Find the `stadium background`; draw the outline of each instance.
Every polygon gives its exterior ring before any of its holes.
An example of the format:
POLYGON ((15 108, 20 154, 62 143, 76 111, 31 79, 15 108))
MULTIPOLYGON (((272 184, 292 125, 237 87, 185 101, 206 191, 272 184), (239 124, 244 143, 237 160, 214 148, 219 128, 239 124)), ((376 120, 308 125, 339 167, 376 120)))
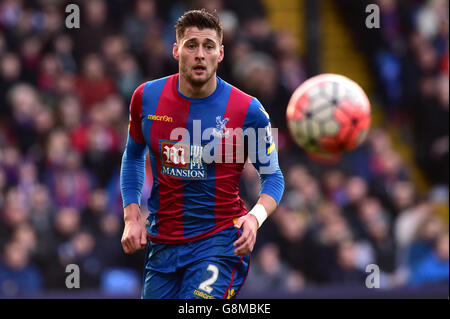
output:
MULTIPOLYGON (((47 0, 2 0, 0 8, 0 297, 54 297, 58 298, 85 297, 139 297, 144 252, 129 256, 123 253, 120 242, 123 227, 119 179, 119 168, 127 130, 128 106, 133 91, 142 82, 177 72, 177 65, 171 56, 175 19, 189 8, 217 9, 225 28, 225 59, 219 69, 219 76, 258 98, 271 116, 272 126, 279 128, 278 147, 281 168, 286 180, 286 191, 279 210, 261 227, 253 255, 251 270, 241 296, 249 298, 355 297, 448 297, 449 241, 448 165, 449 127, 448 119, 449 91, 448 0, 381 0, 375 1, 325 0, 197 1, 119 0, 65 1, 47 0), (323 165, 310 160, 291 140, 286 130, 285 111, 291 92, 308 77, 325 72, 339 73, 352 78, 364 88, 372 102, 372 129, 366 143, 334 165, 323 165), (65 29, 65 5, 77 3, 81 10, 81 29, 65 29), (81 288, 69 290, 65 286, 67 264, 78 264, 81 270, 81 288), (365 288, 367 264, 377 264, 381 271, 381 290, 365 288), (369 14, 365 9, 372 2, 380 7, 380 28, 368 29, 364 23, 369 14)), ((256 172, 249 166, 241 178, 241 194, 249 207, 255 203, 259 187, 256 172)), ((152 177, 148 170, 144 196, 148 196, 152 177)))

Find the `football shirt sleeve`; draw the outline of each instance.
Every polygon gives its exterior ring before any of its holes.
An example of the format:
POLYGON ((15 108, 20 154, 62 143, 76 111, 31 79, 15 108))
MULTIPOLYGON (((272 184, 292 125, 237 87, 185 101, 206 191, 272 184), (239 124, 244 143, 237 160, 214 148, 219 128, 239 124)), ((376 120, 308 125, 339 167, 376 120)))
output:
POLYGON ((147 150, 147 146, 143 137, 141 124, 142 106, 142 93, 145 84, 143 84, 137 88, 133 94, 130 105, 130 118, 127 142, 123 155, 120 173, 120 186, 123 202, 123 207, 125 207, 132 203, 136 203, 140 206, 140 200, 145 179, 145 157, 147 150))
POLYGON ((278 205, 281 200, 284 190, 284 177, 279 167, 277 151, 276 152, 275 142, 272 133, 272 129, 269 116, 261 104, 257 99, 253 99, 249 106, 248 123, 246 119, 249 128, 253 128, 256 134, 256 140, 254 141, 248 138, 248 149, 249 159, 257 170, 261 181, 261 187, 260 194, 263 193, 267 194, 274 198, 278 205))

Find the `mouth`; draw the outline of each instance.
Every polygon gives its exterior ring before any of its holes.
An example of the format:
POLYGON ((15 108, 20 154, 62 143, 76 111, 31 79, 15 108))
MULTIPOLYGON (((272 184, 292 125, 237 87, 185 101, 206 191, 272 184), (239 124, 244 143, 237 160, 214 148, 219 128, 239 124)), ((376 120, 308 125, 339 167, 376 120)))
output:
POLYGON ((204 74, 202 73, 206 72, 206 66, 202 65, 198 65, 193 68, 193 69, 196 74, 204 74))

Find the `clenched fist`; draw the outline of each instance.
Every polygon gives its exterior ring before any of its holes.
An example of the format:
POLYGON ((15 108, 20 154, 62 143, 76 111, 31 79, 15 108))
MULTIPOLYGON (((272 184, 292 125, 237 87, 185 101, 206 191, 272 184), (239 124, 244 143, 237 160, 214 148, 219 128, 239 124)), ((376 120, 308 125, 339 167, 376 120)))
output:
POLYGON ((140 215, 139 207, 135 204, 129 204, 125 209, 125 225, 121 241, 121 243, 125 253, 129 254, 133 254, 138 250, 145 248, 147 241, 147 234, 145 224, 140 215))

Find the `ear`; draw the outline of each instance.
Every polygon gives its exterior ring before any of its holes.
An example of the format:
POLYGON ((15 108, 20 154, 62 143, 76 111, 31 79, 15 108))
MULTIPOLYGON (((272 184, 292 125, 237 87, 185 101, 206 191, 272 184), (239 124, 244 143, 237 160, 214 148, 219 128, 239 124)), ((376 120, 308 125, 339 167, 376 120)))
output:
POLYGON ((218 61, 219 63, 223 61, 222 60, 224 59, 224 47, 222 44, 220 47, 220 53, 218 61))
POLYGON ((175 60, 179 61, 178 48, 178 44, 176 42, 173 44, 173 48, 172 53, 175 60))

